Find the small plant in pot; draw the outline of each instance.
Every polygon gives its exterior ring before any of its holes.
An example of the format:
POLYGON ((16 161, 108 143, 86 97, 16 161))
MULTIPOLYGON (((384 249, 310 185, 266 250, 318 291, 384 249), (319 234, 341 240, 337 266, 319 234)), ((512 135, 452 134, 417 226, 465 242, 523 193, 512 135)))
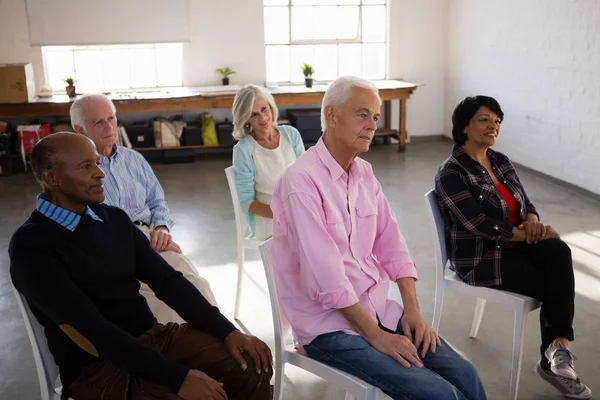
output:
POLYGON ((311 88, 313 83, 313 75, 315 71, 311 64, 305 63, 300 67, 305 78, 305 85, 307 88, 311 88))
POLYGON ((76 91, 75 82, 74 78, 70 76, 64 79, 64 80, 67 84, 66 89, 67 95, 71 98, 75 97, 76 95, 76 91))
POLYGON ((236 73, 233 69, 229 67, 224 67, 226 68, 220 68, 216 70, 216 72, 222 75, 222 83, 224 86, 229 85, 229 76, 230 76, 236 73))

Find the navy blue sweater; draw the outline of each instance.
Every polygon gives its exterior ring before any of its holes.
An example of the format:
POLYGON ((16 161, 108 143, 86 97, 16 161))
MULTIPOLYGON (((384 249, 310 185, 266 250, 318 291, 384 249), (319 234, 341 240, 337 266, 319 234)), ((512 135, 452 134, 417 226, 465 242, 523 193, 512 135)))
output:
POLYGON ((104 222, 97 221, 84 214, 73 233, 36 210, 12 237, 9 249, 11 264, 10 270, 13 283, 19 292, 23 293, 36 317, 44 327, 50 350, 60 368, 61 378, 66 389, 79 375, 82 367, 95 361, 96 357, 85 351, 69 338, 59 326, 69 325, 91 342, 100 357, 133 374, 169 388, 177 393, 188 371, 187 367, 168 360, 160 353, 142 345, 135 339, 158 323, 143 296, 139 295, 140 281, 147 283, 157 296, 172 308, 193 327, 222 339, 236 329, 221 313, 206 300, 194 286, 153 250, 148 239, 129 219, 126 213, 120 209, 104 205, 89 206, 104 222))

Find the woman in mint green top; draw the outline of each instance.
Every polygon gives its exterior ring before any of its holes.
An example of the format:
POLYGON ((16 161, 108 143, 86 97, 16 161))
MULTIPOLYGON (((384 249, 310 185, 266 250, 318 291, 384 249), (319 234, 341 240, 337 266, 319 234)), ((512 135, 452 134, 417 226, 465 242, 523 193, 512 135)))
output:
POLYGON ((264 240, 272 236, 272 212, 270 208, 271 196, 276 183, 287 167, 293 163, 305 150, 301 136, 295 127, 287 126, 277 126, 278 111, 272 96, 267 90, 251 84, 243 87, 235 97, 232 109, 233 113, 234 137, 239 141, 233 148, 233 163, 236 186, 242 209, 246 214, 251 237, 260 240, 264 240))

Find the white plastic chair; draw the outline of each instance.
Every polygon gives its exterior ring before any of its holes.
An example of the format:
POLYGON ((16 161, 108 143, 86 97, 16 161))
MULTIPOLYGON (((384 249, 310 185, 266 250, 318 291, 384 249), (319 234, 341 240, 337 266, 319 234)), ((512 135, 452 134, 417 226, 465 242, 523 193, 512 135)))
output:
POLYGON ((439 210, 436 193, 432 190, 424 195, 433 229, 433 237, 436 260, 436 286, 432 328, 437 332, 439 328, 443 305, 443 298, 446 290, 455 291, 478 298, 469 335, 472 338, 476 338, 482 319, 485 306, 488 300, 513 310, 515 315, 514 328, 510 395, 509 399, 513 400, 517 399, 519 380, 522 360, 524 336, 528 313, 540 307, 540 302, 534 298, 505 291, 483 287, 472 286, 465 283, 452 271, 446 274, 446 268, 449 261, 447 254, 445 235, 444 220, 439 210))
POLYGON ((284 375, 285 364, 289 363, 314 374, 340 387, 346 391, 346 400, 354 398, 358 400, 371 400, 388 398, 385 394, 375 387, 353 376, 319 362, 297 352, 294 348, 292 341, 292 328, 280 307, 275 279, 272 252, 272 240, 268 239, 260 248, 260 251, 264 266, 269 292, 273 319, 275 339, 275 369, 274 400, 281 400, 283 392, 282 387, 284 375))
POLYGON ((245 249, 256 249, 265 242, 264 241, 252 239, 245 236, 247 229, 247 223, 244 212, 242 211, 235 183, 235 178, 233 166, 229 166, 225 171, 231 195, 234 211, 237 240, 237 254, 238 274, 236 296, 234 310, 234 318, 247 333, 249 332, 239 319, 239 312, 241 295, 245 253, 245 249))
POLYGON ((25 298, 13 287, 14 293, 22 315, 31 344, 37 371, 41 396, 41 400, 60 400, 61 391, 61 387, 55 387, 59 373, 59 368, 55 363, 52 355, 49 350, 43 328, 31 311, 25 298))

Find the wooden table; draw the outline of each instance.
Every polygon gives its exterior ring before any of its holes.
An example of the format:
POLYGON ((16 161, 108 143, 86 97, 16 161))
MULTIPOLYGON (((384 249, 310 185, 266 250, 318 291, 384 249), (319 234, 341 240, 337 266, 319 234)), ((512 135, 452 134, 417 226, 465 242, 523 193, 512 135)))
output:
MULTIPOLYGON (((142 112, 169 112, 232 108, 236 88, 211 89, 199 87, 197 88, 172 88, 145 92, 119 93, 108 95, 113 101, 119 113, 142 112)), ((385 107, 385 128, 378 130, 377 135, 386 137, 388 141, 390 136, 396 136, 399 141, 398 151, 405 151, 407 137, 406 124, 406 102, 418 85, 398 80, 382 80, 374 82, 378 88, 385 107), (395 99, 399 101, 397 121, 392 121, 392 103, 395 99), (392 130, 393 122, 399 128, 392 130)), ((69 116, 69 110, 72 100, 65 95, 59 95, 49 98, 37 98, 34 102, 18 104, 0 103, 0 119, 25 118, 58 117, 69 116)), ((312 88, 307 88, 303 86, 282 86, 269 89, 279 107, 287 107, 301 105, 314 105, 321 104, 327 85, 316 85, 312 88)))

